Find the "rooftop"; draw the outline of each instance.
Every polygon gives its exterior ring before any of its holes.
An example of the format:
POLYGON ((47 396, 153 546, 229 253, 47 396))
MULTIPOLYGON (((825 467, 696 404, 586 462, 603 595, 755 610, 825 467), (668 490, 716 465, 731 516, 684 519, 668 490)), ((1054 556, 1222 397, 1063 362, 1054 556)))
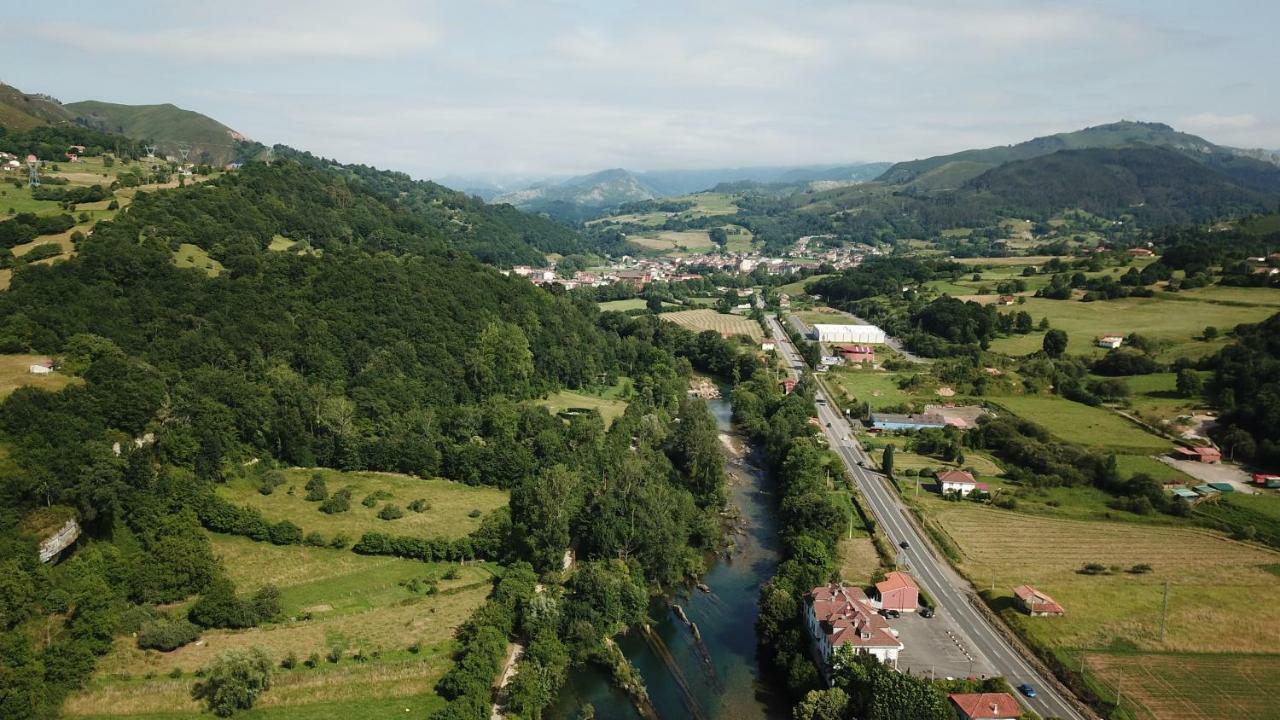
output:
POLYGON ((1049 595, 1029 585, 1023 585, 1013 588, 1014 595, 1026 605, 1039 611, 1058 613, 1064 613, 1064 609, 1049 595))
POLYGON ((969 718, 979 719, 1016 718, 1021 716, 1022 711, 1016 699, 1007 693, 951 693, 948 698, 969 718))
POLYGON ((976 482, 972 474, 967 471, 954 469, 938 473, 937 478, 940 482, 975 484, 976 482))
POLYGON ((903 572, 897 571, 893 571, 886 574, 884 581, 876 584, 876 588, 882 595, 887 592, 905 588, 918 589, 917 585, 909 575, 903 572))

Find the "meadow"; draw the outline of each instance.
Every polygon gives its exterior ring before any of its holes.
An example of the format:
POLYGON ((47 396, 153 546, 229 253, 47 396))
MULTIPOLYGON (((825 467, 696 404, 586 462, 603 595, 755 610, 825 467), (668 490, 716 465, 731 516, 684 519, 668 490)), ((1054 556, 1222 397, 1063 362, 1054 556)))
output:
POLYGON ((598 412, 607 427, 625 412, 631 391, 631 382, 629 378, 623 378, 616 384, 606 388, 586 389, 577 391, 571 390, 563 390, 548 396, 537 403, 554 414, 574 408, 594 409, 598 412))
POLYGON ((484 514, 507 504, 508 493, 494 488, 470 486, 441 479, 372 472, 344 472, 325 469, 292 469, 284 471, 287 480, 269 495, 259 493, 257 479, 251 477, 235 478, 218 487, 218 494, 236 504, 258 509, 270 522, 289 520, 300 526, 305 533, 320 531, 327 539, 340 532, 356 540, 365 532, 381 532, 401 535, 461 537, 478 528, 484 514), (350 509, 344 512, 330 514, 319 511, 320 502, 305 501, 307 481, 317 472, 326 478, 327 491, 331 494, 345 487, 352 488, 350 509), (404 510, 404 517, 390 521, 377 518, 381 508, 388 503, 404 510), (390 494, 371 507, 361 504, 364 497, 376 492, 390 494), (418 499, 425 499, 431 507, 423 512, 410 511, 409 504, 418 499))
POLYGON ((181 268, 196 268, 202 270, 210 277, 217 277, 223 270, 222 264, 210 257, 207 251, 193 244, 183 243, 174 254, 174 263, 181 268))
POLYGON ((49 356, 25 354, 0 354, 0 399, 4 398, 20 387, 29 386, 51 391, 58 390, 79 379, 62 372, 40 375, 32 374, 28 371, 31 365, 49 360, 49 356))
POLYGON ((205 632, 200 641, 168 653, 138 650, 132 638, 123 637, 100 663, 90 686, 67 701, 63 713, 75 717, 194 717, 200 709, 188 699, 194 672, 228 649, 260 647, 277 662, 292 652, 301 662, 314 652, 321 658, 316 668, 277 669, 272 688, 246 717, 280 718, 325 717, 385 717, 387 712, 427 711, 441 703, 432 691, 435 681, 449 666, 453 632, 487 596, 495 569, 487 564, 461 566, 357 555, 347 551, 297 546, 271 546, 239 537, 213 535, 213 547, 229 575, 243 592, 270 582, 280 587, 284 621, 249 630, 205 632), (405 586, 411 580, 434 583, 434 595, 405 586), (335 647, 343 656, 334 664, 325 656, 335 647), (444 578, 452 570, 456 577, 444 578))
POLYGON ((626 241, 645 250, 672 254, 705 252, 715 247, 711 240, 707 231, 696 230, 694 231, 661 231, 651 235, 638 236, 634 235, 628 237, 626 241))
MULTIPOLYGON (((597 305, 601 311, 618 311, 623 312, 635 310, 643 310, 647 308, 647 301, 643 298, 630 298, 626 299, 598 302, 597 305)), ((676 307, 675 303, 663 302, 662 305, 665 308, 676 307)))
POLYGON ((1059 396, 1022 395, 994 397, 990 401, 1023 418, 1037 423, 1062 440, 1099 450, 1130 454, 1145 455, 1166 452, 1173 446, 1171 442, 1147 432, 1129 421, 1103 408, 1090 406, 1068 400, 1059 396))
POLYGON ((744 316, 723 314, 711 309, 701 309, 660 314, 661 319, 673 322, 695 332, 709 330, 728 335, 743 335, 758 341, 763 338, 763 332, 757 322, 744 316))
POLYGON ((1280 706, 1274 699, 1280 692, 1280 655, 1266 655, 1223 653, 1149 653, 1083 652, 1084 666, 1095 681, 1100 680, 1112 695, 1119 689, 1126 708, 1143 719, 1160 720, 1211 720, 1228 717, 1273 720, 1280 717, 1280 706))

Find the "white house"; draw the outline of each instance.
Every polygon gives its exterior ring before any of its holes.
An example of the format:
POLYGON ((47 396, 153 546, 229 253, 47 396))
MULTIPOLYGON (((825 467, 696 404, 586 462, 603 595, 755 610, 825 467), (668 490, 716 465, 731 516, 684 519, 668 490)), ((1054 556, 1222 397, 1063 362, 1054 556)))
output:
POLYGON ((776 350, 776 346, 774 342, 769 340, 761 341, 761 352, 768 352, 776 350))
POLYGON ((29 373, 39 375, 51 374, 53 372, 52 363, 45 362, 47 363, 40 363, 29 365, 29 373))
POLYGON ((1120 347, 1123 343, 1123 337, 1114 335, 1108 335, 1102 337, 1097 340, 1097 346, 1103 348, 1114 349, 1120 347))
POLYGON ((875 610, 863 590, 858 587, 833 584, 815 588, 806 595, 806 623, 817 655, 822 676, 829 682, 833 659, 838 649, 847 646, 856 654, 870 654, 880 661, 896 667, 899 653, 904 647, 897 634, 875 610))
POLYGON ((815 339, 824 343, 847 343, 884 344, 887 336, 883 330, 873 325, 831 324, 815 324, 813 328, 815 339))
POLYGON ((940 484, 942 494, 945 495, 952 492, 958 493, 962 496, 966 496, 977 488, 977 484, 971 473, 961 470, 948 470, 938 474, 937 478, 940 484))

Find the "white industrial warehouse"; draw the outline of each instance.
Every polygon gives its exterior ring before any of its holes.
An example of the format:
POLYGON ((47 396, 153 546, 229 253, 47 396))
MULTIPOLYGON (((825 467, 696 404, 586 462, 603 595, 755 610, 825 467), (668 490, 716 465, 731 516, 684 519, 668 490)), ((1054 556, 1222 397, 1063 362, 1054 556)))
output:
POLYGON ((815 339, 823 343, 854 343, 883 344, 886 340, 885 332, 877 326, 864 324, 860 325, 844 324, 814 324, 813 328, 815 339))

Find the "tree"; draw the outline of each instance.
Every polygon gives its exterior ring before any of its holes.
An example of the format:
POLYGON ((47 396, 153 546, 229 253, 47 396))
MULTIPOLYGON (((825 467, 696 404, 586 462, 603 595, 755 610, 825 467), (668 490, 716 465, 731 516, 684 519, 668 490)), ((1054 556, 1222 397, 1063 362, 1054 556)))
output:
POLYGON ((889 443, 883 450, 881 464, 883 472, 889 477, 893 477, 894 467, 894 462, 895 446, 889 443))
POLYGON ((793 709, 792 714, 793 720, 844 720, 849 702, 848 695, 840 687, 822 690, 811 690, 805 696, 793 709))
POLYGON ((1199 396, 1203 389, 1203 381, 1199 374, 1194 370, 1190 368, 1183 368, 1177 372, 1176 381, 1177 392, 1184 397, 1193 398, 1199 396))
POLYGON ((1205 341, 1211 341, 1215 339, 1219 336, 1219 329, 1215 326, 1208 326, 1203 329, 1202 336, 1205 341))
POLYGON ((1060 329, 1051 329, 1046 334, 1043 340, 1043 349, 1046 355, 1052 358, 1058 358, 1062 356, 1066 349, 1068 344, 1068 336, 1066 332, 1060 329))
POLYGON ((321 472, 315 472, 305 485, 306 493, 305 500, 315 502, 320 502, 328 499, 328 494, 325 477, 321 472))
POLYGON ((646 300, 646 307, 648 311, 655 314, 661 312, 663 304, 661 298, 651 295, 646 300))
POLYGON ((271 687, 272 663, 261 649, 255 647, 249 651, 233 650, 224 653, 206 672, 206 677, 192 687, 192 697, 196 700, 203 700, 210 711, 220 717, 229 717, 238 711, 252 708, 258 697, 271 687))

